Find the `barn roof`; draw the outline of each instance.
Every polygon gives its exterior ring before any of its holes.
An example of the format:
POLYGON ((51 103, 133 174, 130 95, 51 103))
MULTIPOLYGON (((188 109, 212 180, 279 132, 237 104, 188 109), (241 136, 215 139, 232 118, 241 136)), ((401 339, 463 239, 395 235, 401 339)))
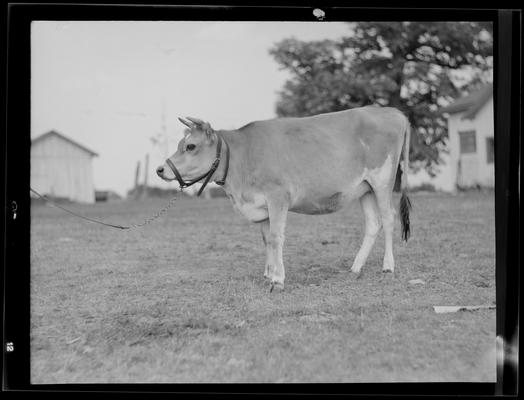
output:
POLYGON ((53 130, 50 131, 39 136, 33 139, 32 142, 33 145, 51 136, 56 136, 64 140, 77 147, 93 156, 97 156, 99 155, 95 152, 82 145, 75 141, 69 138, 64 135, 53 130))
POLYGON ((480 109, 493 95, 493 84, 487 84, 478 90, 458 99, 451 104, 441 109, 441 113, 448 113, 453 114, 465 111, 463 119, 472 119, 480 109))

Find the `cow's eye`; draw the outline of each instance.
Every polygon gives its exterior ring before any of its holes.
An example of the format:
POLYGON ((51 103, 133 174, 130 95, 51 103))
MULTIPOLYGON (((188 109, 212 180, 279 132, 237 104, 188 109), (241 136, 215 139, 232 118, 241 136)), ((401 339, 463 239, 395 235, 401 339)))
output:
POLYGON ((191 151, 195 149, 196 145, 194 144, 188 144, 186 147, 186 151, 191 151))

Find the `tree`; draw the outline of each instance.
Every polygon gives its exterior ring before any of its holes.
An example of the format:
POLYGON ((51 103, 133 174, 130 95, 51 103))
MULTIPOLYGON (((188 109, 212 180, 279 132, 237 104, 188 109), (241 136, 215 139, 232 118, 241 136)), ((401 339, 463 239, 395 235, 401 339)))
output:
POLYGON ((412 124, 411 159, 416 165, 424 167, 432 175, 440 160, 439 153, 444 150, 444 141, 447 136, 447 123, 438 110, 472 86, 484 83, 490 79, 492 68, 492 23, 474 22, 360 22, 350 24, 350 35, 339 40, 329 40, 305 42, 290 38, 277 43, 270 52, 282 69, 288 70, 292 76, 285 84, 275 109, 279 116, 304 116, 373 104, 398 108, 406 114, 412 124))

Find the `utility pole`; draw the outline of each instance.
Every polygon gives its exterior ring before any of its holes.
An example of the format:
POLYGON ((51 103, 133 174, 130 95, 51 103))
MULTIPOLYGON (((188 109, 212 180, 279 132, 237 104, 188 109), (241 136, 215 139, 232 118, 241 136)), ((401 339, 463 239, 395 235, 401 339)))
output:
POLYGON ((167 131, 166 124, 166 109, 165 100, 163 97, 162 102, 162 109, 161 122, 161 126, 162 134, 164 142, 164 158, 167 159, 169 155, 169 144, 167 131))
POLYGON ((136 200, 139 196, 139 183, 140 165, 140 161, 138 161, 136 167, 135 173, 134 192, 134 197, 136 200))
POLYGON ((148 184, 149 166, 149 154, 146 154, 145 160, 144 177, 144 196, 146 196, 147 198, 148 192, 148 184))

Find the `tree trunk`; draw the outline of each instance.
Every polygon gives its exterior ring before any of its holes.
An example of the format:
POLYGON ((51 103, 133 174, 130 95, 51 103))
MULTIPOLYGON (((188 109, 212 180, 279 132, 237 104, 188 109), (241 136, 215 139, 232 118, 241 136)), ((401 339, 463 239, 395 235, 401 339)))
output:
POLYGON ((397 108, 402 111, 402 105, 401 92, 403 83, 403 79, 404 59, 397 59, 393 61, 393 67, 394 71, 393 78, 397 86, 396 91, 392 92, 389 100, 389 106, 397 108))

